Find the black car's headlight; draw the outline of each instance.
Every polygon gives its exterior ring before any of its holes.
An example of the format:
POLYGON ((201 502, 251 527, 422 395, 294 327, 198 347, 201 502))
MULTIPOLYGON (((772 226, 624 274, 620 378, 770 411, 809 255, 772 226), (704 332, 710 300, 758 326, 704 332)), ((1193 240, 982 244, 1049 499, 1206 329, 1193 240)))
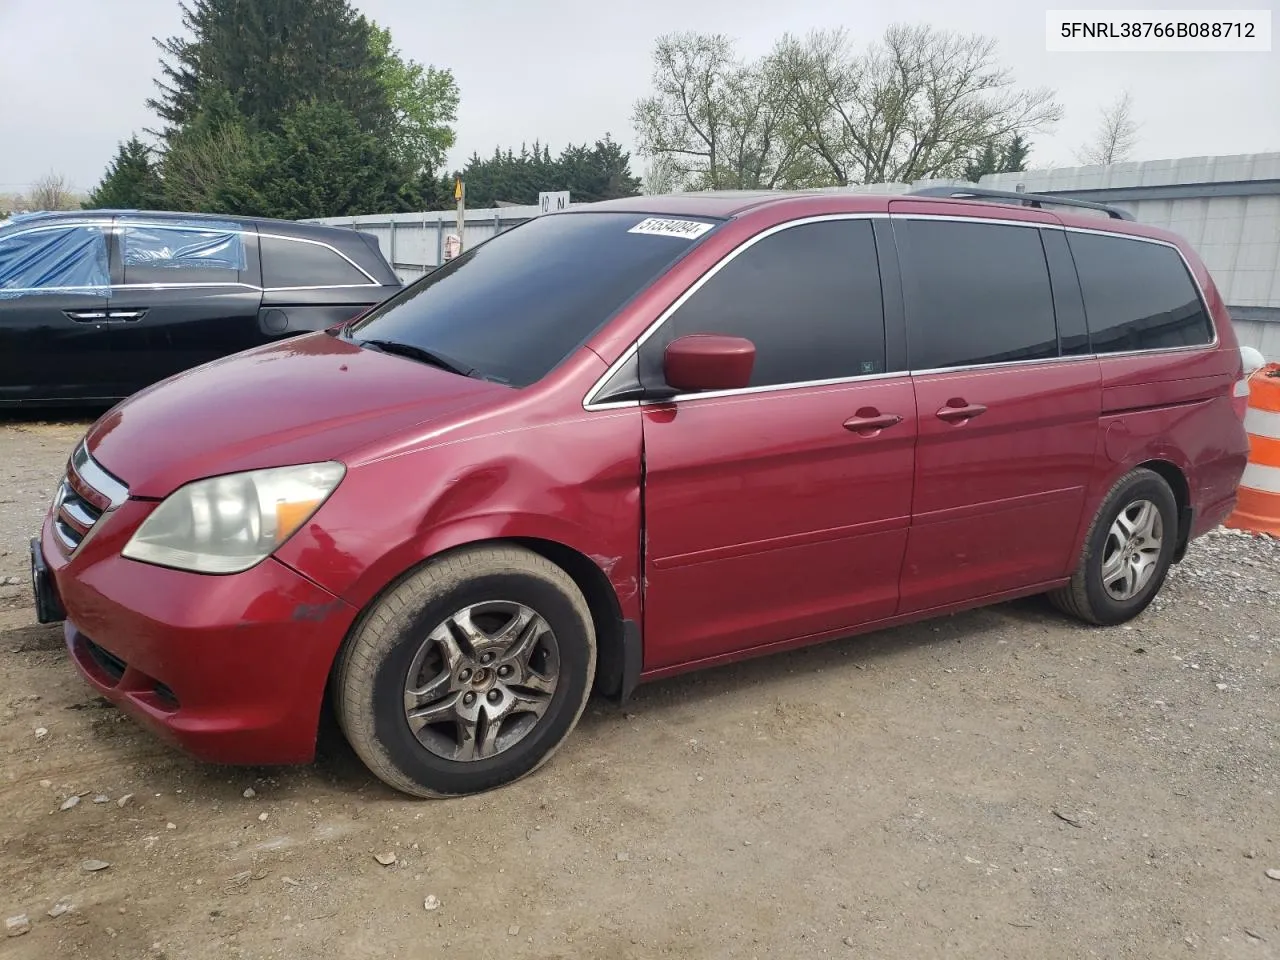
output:
POLYGON ((312 516, 343 479, 345 468, 340 462, 327 462, 258 470, 220 476, 192 482, 172 493, 142 524, 122 551, 123 556, 136 560, 200 573, 227 574, 249 569, 273 553, 312 516))

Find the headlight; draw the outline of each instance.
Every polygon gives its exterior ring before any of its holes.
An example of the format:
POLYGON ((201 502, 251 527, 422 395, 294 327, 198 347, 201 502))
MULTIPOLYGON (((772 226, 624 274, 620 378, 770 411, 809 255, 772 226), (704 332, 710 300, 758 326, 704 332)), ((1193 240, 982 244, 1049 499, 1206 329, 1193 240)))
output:
POLYGON ((209 574, 235 573, 251 568, 276 550, 311 517, 344 477, 345 467, 336 461, 231 474, 192 482, 168 496, 135 533, 122 552, 125 557, 154 564, 209 574))

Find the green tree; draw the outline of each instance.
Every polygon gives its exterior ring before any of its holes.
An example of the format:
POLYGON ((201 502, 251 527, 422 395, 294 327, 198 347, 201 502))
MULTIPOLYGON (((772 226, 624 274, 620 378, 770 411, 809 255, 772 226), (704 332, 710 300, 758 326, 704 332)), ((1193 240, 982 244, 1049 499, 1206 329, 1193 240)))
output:
POLYGON ((236 111, 230 93, 225 90, 205 89, 187 123, 171 135, 162 165, 164 202, 171 209, 198 212, 219 212, 252 215, 257 213, 255 194, 246 191, 266 161, 264 137, 252 131, 236 111))
POLYGON ((241 166, 225 185, 224 200, 251 205, 262 216, 295 219, 401 210, 413 198, 414 184, 393 156, 384 137, 361 130, 359 119, 337 103, 312 101, 301 105, 283 121, 281 132, 265 135, 260 162, 241 166))
POLYGON ((371 23, 344 0, 182 0, 183 34, 158 43, 162 51, 159 94, 147 102, 163 122, 161 171, 166 205, 181 209, 287 217, 307 217, 410 210, 437 203, 442 187, 436 173, 453 143, 459 91, 451 73, 404 58, 393 46, 390 32, 371 23))
MULTIPOLYGON (((558 157, 553 157, 548 146, 537 142, 530 147, 523 143, 518 154, 509 147, 505 152, 497 147, 491 157, 483 159, 476 153, 458 173, 466 182, 466 199, 469 207, 480 208, 493 206, 499 203, 534 204, 541 191, 569 190, 573 202, 588 202, 639 195, 642 183, 630 170, 630 155, 607 134, 593 145, 568 145, 558 157)), ((446 206, 452 204, 452 180, 443 184, 448 190, 446 206)))
POLYGON ((1026 161, 1030 151, 1030 145, 1020 134, 1016 134, 1005 141, 994 139, 988 140, 984 145, 980 154, 965 165, 963 176, 965 180, 976 183, 986 174, 1023 171, 1026 167, 1026 161))
POLYGON ((1002 168, 1001 172, 1020 172, 1026 170, 1026 165, 1031 146, 1021 134, 1014 134, 1005 148, 1002 168))
POLYGON ((596 141, 594 147, 569 145, 557 159, 558 173, 564 185, 562 189, 569 189, 573 202, 592 202, 639 195, 642 187, 640 178, 633 175, 630 168, 630 153, 626 151, 606 133, 605 138, 596 141))
POLYGON ((451 71, 405 59, 393 46, 390 31, 372 23, 371 28, 371 43, 377 66, 377 76, 393 112, 392 150, 397 159, 407 168, 417 173, 438 169, 443 165, 447 151, 454 145, 456 137, 452 124, 456 122, 460 92, 451 71))
POLYGON ((186 35, 156 41, 162 51, 159 95, 147 103, 166 124, 162 133, 167 142, 196 116, 206 89, 225 90, 251 130, 279 131, 284 118, 300 105, 313 100, 336 102, 357 118, 361 131, 388 134, 394 126, 392 105, 384 87, 372 25, 345 0, 192 0, 180 3, 186 35))
POLYGON ((109 165, 101 181, 82 205, 84 209, 160 209, 163 205, 163 188, 158 168, 153 159, 153 150, 135 135, 119 144, 116 156, 109 165))
POLYGON ((522 204, 535 204, 539 191, 563 189, 555 164, 546 145, 535 142, 531 148, 523 143, 518 156, 510 147, 504 152, 496 147, 492 157, 483 159, 475 153, 458 174, 465 180, 467 205, 474 208, 492 207, 499 202, 522 204))

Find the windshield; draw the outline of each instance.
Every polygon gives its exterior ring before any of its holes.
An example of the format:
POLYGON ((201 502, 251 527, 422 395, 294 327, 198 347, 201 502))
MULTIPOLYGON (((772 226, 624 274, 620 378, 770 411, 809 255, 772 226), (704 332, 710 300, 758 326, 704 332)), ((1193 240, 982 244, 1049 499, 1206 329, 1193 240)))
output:
POLYGON ((448 360, 450 366, 470 371, 472 375, 520 387, 539 381, 672 263, 698 244, 716 225, 708 220, 658 218, 637 213, 600 212, 553 215, 536 218, 471 249, 418 281, 370 313, 347 332, 359 343, 401 344, 448 360))

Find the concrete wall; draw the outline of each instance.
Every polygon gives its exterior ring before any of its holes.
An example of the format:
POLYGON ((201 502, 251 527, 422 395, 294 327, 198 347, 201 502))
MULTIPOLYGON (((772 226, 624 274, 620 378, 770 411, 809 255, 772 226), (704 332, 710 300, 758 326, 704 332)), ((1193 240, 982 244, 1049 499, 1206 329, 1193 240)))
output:
MULTIPOLYGON (((309 221, 334 225, 349 226, 375 236, 383 253, 401 278, 407 282, 422 276, 427 269, 443 263, 444 239, 456 230, 456 212, 448 211, 327 218, 309 221)), ((467 249, 538 214, 538 206, 530 205, 466 211, 463 241, 467 249)))
MULTIPOLYGON (((1130 211, 1139 221, 1169 229, 1186 237, 1200 253, 1228 305, 1241 342, 1257 347, 1270 360, 1280 360, 1280 153, 1235 156, 1201 157, 989 175, 980 184, 996 189, 1054 194, 1108 203, 1130 211)), ((403 280, 412 280, 443 261, 444 238, 455 229, 456 213, 451 211, 326 219, 320 222, 350 226, 373 234, 403 280)), ((539 213, 536 205, 467 211, 464 244, 470 247, 539 213)), ((919 187, 956 184, 960 181, 932 180, 908 184, 872 184, 843 188, 849 192, 901 195, 919 187)))

